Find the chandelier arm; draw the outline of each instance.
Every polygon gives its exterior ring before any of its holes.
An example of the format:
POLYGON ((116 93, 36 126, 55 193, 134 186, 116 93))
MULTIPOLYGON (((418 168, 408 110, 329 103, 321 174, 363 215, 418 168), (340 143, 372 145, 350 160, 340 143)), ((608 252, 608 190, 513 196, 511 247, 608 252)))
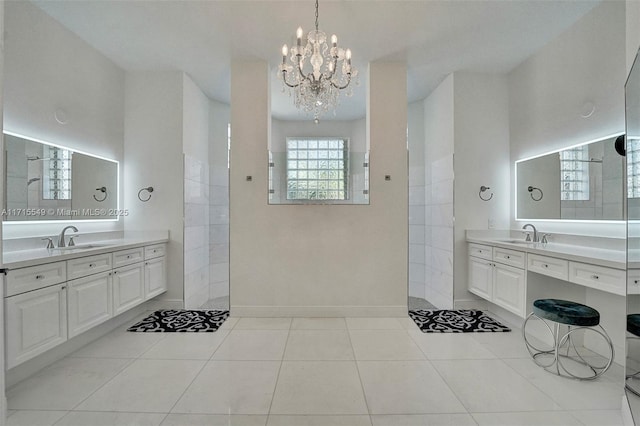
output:
POLYGON ((305 75, 302 69, 303 67, 302 59, 301 55, 297 55, 298 59, 298 63, 296 67, 302 79, 305 80, 309 79, 307 75, 305 75))
POLYGON ((342 86, 340 86, 331 81, 331 85, 335 88, 342 90, 348 87, 351 81, 351 72, 347 73, 347 82, 342 86))
POLYGON ((325 79, 331 80, 336 73, 337 69, 337 56, 333 56, 335 57, 332 57, 334 66, 332 71, 327 74, 328 73, 323 73, 325 79))
POLYGON ((282 77, 284 84, 291 88, 295 88, 299 86, 300 84, 301 83, 291 84, 287 81, 287 72, 286 70, 282 70, 282 77))

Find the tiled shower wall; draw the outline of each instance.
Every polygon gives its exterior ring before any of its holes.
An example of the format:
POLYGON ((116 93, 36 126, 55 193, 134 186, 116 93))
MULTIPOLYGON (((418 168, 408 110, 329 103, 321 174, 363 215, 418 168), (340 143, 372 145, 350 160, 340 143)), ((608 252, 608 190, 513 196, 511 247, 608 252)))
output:
POLYGON ((212 163, 210 178, 210 211, 209 222, 210 226, 209 241, 210 245, 209 258, 209 299, 217 299, 229 296, 229 192, 228 169, 226 164, 218 166, 212 163))
POLYGON ((426 299, 426 278, 425 225, 426 220, 425 199, 425 176, 424 167, 410 165, 409 170, 409 296, 426 299))
POLYGON ((185 155, 184 160, 184 202, 185 210, 192 213, 185 214, 184 233, 184 291, 185 309, 199 309, 209 298, 209 215, 209 195, 210 191, 209 184, 209 164, 185 155))
POLYGON ((454 181, 453 155, 452 153, 430 163, 430 175, 425 188, 425 200, 426 210, 430 211, 430 217, 425 228, 426 298, 429 302, 441 309, 453 309, 453 265, 454 239, 453 219, 454 181))

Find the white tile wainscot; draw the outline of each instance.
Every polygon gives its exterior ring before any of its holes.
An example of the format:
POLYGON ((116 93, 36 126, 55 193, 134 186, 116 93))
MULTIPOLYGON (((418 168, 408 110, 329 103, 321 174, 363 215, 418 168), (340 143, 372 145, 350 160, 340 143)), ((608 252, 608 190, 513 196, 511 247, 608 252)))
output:
POLYGON ((167 288, 165 255, 167 239, 163 237, 150 239, 136 238, 114 240, 70 248, 49 250, 37 249, 4 253, 3 257, 6 274, 5 285, 5 298, 7 345, 7 368, 11 369, 118 315, 127 311, 144 302, 165 292, 167 288))

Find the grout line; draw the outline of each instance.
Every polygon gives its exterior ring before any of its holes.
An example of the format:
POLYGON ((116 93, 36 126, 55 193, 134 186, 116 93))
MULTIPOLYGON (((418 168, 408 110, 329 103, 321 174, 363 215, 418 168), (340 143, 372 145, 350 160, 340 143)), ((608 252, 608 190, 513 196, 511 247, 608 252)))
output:
POLYGON ((355 349, 352 342, 350 330, 348 330, 347 333, 349 341, 354 358, 354 362, 356 367, 356 371, 358 375, 358 379, 360 383, 362 393, 369 418, 370 423, 373 424, 371 409, 368 402, 367 397, 361 375, 357 358, 355 353, 355 349))
POLYGON ((287 338, 285 342, 285 346, 283 350, 279 368, 276 377, 276 381, 271 395, 271 399, 267 413, 266 424, 268 424, 269 417, 271 416, 271 411, 274 399, 275 399, 275 394, 279 381, 280 375, 284 361, 284 357, 286 352, 286 349, 288 345, 291 332, 291 327, 294 320, 290 320, 287 338))
POLYGON ((197 379, 209 362, 205 361, 204 361, 202 366, 201 367, 190 382, 184 389, 182 393, 180 395, 176 400, 167 413, 167 415, 170 414, 175 407, 182 398, 197 379))

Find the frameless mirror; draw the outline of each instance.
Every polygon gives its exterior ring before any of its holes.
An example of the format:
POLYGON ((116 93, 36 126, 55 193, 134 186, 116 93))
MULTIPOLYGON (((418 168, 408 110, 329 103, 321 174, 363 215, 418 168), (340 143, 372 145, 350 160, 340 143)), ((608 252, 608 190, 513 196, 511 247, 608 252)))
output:
POLYGON ((105 159, 12 134, 4 133, 5 155, 5 180, 4 221, 85 220, 116 219, 118 214, 118 162, 105 159))
POLYGON ((633 417, 637 423, 640 418, 640 274, 640 64, 637 56, 625 86, 626 120, 626 155, 627 177, 627 217, 628 221, 627 232, 627 290, 626 353, 626 376, 625 385, 627 397, 633 417))
POLYGON ((615 150, 615 142, 619 134, 532 158, 516 161, 515 167, 516 183, 516 220, 624 220, 623 172, 624 158, 615 150))

